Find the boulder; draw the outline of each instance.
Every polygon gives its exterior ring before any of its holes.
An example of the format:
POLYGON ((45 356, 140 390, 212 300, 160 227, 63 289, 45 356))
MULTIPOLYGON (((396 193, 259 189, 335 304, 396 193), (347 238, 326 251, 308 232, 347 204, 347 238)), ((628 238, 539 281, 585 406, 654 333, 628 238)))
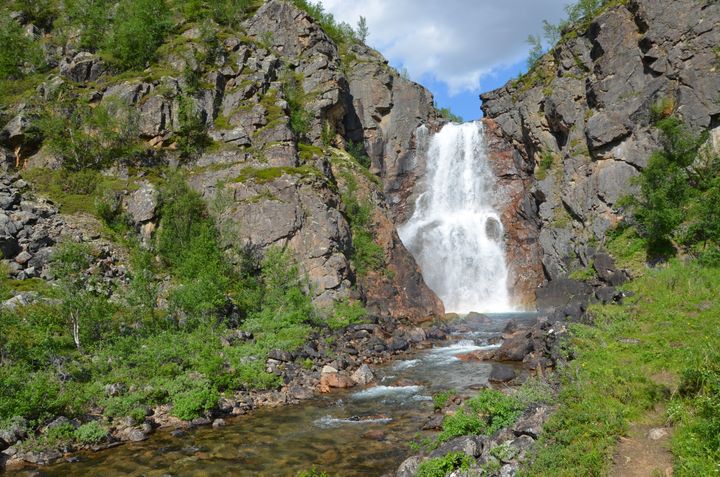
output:
POLYGON ((488 379, 491 382, 498 382, 502 383, 507 382, 513 380, 516 376, 516 372, 511 367, 498 364, 493 364, 490 375, 488 379))
POLYGON ((355 386, 355 383, 352 378, 343 372, 337 372, 335 373, 326 373, 321 375, 319 386, 320 392, 325 393, 329 392, 330 388, 350 388, 355 386))
POLYGON ((78 52, 71 60, 64 58, 60 64, 60 74, 77 83, 81 83, 95 81, 105 72, 107 68, 103 61, 96 55, 86 52, 78 52))
POLYGON ((353 373, 351 377, 354 382, 360 385, 366 385, 374 380, 374 375, 370 368, 367 364, 363 364, 353 373))

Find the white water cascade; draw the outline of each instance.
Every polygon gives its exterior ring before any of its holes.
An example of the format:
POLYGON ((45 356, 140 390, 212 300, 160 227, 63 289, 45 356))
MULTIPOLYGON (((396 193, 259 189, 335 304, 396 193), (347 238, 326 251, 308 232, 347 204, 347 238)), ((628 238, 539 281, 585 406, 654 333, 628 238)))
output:
POLYGON ((415 186, 420 188, 413 215, 408 222, 399 227, 399 236, 418 262, 427 285, 433 289, 444 303, 446 311, 455 313, 512 311, 507 285, 507 269, 503 244, 503 228, 498 214, 493 207, 493 176, 487 159, 482 122, 472 122, 463 124, 447 124, 431 138, 427 153, 426 177, 415 186))

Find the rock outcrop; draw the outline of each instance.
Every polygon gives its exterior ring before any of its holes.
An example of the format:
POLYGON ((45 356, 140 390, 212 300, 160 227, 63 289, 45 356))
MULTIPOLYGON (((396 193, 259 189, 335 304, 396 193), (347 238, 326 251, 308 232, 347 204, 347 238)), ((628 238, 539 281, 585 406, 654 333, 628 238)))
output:
POLYGON ((631 179, 645 166, 652 151, 660 147, 658 135, 651 125, 651 108, 661 101, 695 129, 717 127, 720 113, 720 72, 717 67, 716 45, 720 39, 720 5, 714 2, 686 0, 663 2, 648 0, 631 0, 625 4, 609 8, 591 21, 586 30, 567 32, 561 42, 522 79, 513 81, 500 89, 481 95, 485 115, 497 124, 506 140, 521 156, 524 163, 521 169, 535 169, 535 184, 525 183, 521 201, 530 205, 525 211, 537 210, 537 216, 529 219, 540 223, 539 236, 544 272, 548 279, 561 278, 569 272, 589 265, 596 250, 602 246, 607 231, 624 217, 617 201, 633 190, 631 179))
MULTIPOLYGON (((151 148, 141 159, 123 158, 108 174, 128 176, 128 170, 135 167, 147 171, 158 165, 178 168, 206 201, 219 226, 230 233, 221 233, 228 244, 261 256, 271 247, 288 247, 309 279, 315 303, 323 307, 346 298, 361 298, 373 314, 414 321, 443 315, 442 304, 424 282, 415 261, 396 236, 394 208, 385 201, 403 205, 415 149, 415 132, 420 124, 438 122, 430 92, 398 75, 378 53, 354 41, 339 46, 308 13, 285 0, 269 0, 235 33, 224 31, 215 45, 202 28, 191 24, 159 50, 154 65, 141 75, 118 77, 99 56, 68 47, 66 53, 51 51, 57 68, 38 89, 38 100, 49 100, 60 90, 66 98, 86 98, 113 113, 125 109, 136 112, 137 134, 151 148), (365 184, 366 197, 371 206, 373 241, 383 249, 385 271, 360 277, 353 264, 353 236, 332 163, 352 141, 372 157, 371 173, 385 181, 365 184), (188 117, 196 117, 214 144, 199 154, 179 153, 178 132, 188 127, 188 117)), ((60 166, 31 125, 32 105, 20 105, 3 113, 13 118, 0 131, 0 146, 6 168, 60 166)), ((150 244, 157 225, 158 191, 144 179, 139 179, 136 190, 120 192, 119 205, 146 245, 150 244)), ((14 259, 22 251, 13 237, 6 245, 5 256, 14 259)), ((367 170, 350 169, 344 172, 364 182, 367 170)))

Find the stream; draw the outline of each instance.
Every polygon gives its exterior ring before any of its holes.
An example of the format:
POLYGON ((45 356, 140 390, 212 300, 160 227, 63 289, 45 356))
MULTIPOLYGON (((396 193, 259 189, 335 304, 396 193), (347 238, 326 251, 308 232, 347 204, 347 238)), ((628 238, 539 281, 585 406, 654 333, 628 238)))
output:
POLYGON ((110 450, 78 453, 79 462, 58 464, 36 470, 25 469, 9 474, 43 476, 142 476, 149 477, 172 476, 292 476, 315 465, 332 476, 375 476, 392 473, 405 458, 413 453, 407 443, 431 433, 420 430, 432 411, 432 394, 452 388, 462 395, 470 395, 487 383, 493 363, 459 360, 456 355, 492 346, 509 320, 530 321, 536 316, 531 313, 504 313, 484 315, 471 315, 453 322, 450 339, 431 348, 403 355, 401 359, 374 368, 376 378, 375 385, 331 392, 296 405, 258 410, 247 416, 226 419, 227 427, 216 429, 206 427, 193 429, 178 438, 165 431, 158 431, 146 442, 130 443, 110 450))

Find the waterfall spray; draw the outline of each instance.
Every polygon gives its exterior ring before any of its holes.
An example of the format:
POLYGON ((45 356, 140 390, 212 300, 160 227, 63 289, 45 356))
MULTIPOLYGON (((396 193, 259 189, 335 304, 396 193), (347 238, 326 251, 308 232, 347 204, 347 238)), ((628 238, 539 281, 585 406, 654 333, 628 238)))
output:
POLYGON ((399 228, 399 235, 418 263, 428 286, 434 290, 444 303, 446 311, 459 313, 512 311, 507 286, 507 269, 503 244, 503 226, 492 204, 494 179, 487 159, 482 122, 472 122, 463 124, 448 124, 431 138, 427 154, 426 178, 416 186, 421 189, 415 204, 415 210, 408 222, 399 228))

